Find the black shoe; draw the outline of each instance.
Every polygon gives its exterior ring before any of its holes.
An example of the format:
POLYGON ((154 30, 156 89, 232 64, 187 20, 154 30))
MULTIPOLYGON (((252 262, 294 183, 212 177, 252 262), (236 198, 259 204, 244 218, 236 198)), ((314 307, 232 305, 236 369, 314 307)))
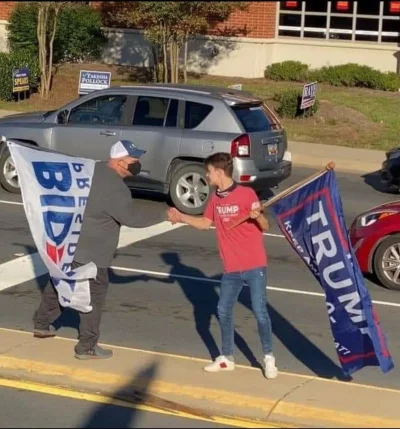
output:
POLYGON ((93 349, 90 350, 86 353, 82 354, 75 353, 75 358, 79 359, 80 360, 101 359, 106 359, 110 358, 114 355, 113 354, 112 350, 104 349, 96 345, 93 349))

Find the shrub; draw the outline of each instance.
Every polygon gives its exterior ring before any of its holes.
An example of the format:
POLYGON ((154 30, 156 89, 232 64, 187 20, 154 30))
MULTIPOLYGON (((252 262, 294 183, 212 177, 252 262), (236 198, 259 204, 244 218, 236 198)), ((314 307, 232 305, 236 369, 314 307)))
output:
POLYGON ((278 81, 290 81, 303 82, 307 79, 308 71, 308 66, 297 61, 283 61, 285 62, 271 64, 271 65, 267 67, 264 74, 267 79, 278 81))
POLYGON ((276 110, 279 115, 284 118, 295 118, 301 116, 309 117, 315 115, 319 108, 319 102, 316 98, 315 104, 311 108, 304 111, 300 109, 302 94, 302 92, 297 89, 290 89, 274 95, 274 100, 279 102, 279 106, 276 110))
POLYGON ((38 47, 37 36, 37 5, 33 2, 26 2, 17 4, 9 18, 9 22, 7 26, 8 36, 8 44, 11 52, 15 52, 21 49, 31 50, 37 52, 38 47))
POLYGON ((334 86, 357 87, 361 87, 386 91, 397 91, 400 87, 400 75, 393 72, 385 73, 367 66, 351 63, 333 66, 325 66, 318 69, 308 70, 307 65, 295 62, 275 63, 268 67, 265 72, 266 77, 273 80, 302 81, 326 83, 334 86))
POLYGON ((30 85, 32 90, 37 90, 39 83, 39 68, 37 55, 28 49, 29 50, 19 50, 18 52, 10 53, 0 53, 0 100, 9 101, 13 99, 12 85, 13 87, 12 74, 13 70, 17 68, 27 67, 30 71, 30 85))
POLYGON ((78 3, 64 9, 61 14, 57 32, 57 37, 54 44, 57 54, 56 61, 91 61, 99 58, 101 54, 102 48, 107 39, 103 33, 101 16, 99 11, 88 5, 83 5, 78 3))
MULTIPOLYGON (((71 61, 87 61, 96 59, 101 55, 102 44, 107 40, 102 30, 101 16, 100 12, 85 4, 73 3, 61 10, 59 17, 56 34, 54 42, 54 62, 71 61)), ((13 11, 9 19, 8 32, 8 40, 10 51, 15 52, 22 48, 38 53, 38 44, 36 31, 37 25, 37 5, 33 2, 20 2, 13 11)))

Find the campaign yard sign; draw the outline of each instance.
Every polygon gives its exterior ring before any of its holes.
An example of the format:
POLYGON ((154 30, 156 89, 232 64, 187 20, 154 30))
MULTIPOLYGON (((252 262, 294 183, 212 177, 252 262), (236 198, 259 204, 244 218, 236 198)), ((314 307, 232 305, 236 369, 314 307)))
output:
POLYGON ((88 94, 94 91, 99 90, 106 89, 110 87, 111 83, 111 72, 90 71, 80 70, 79 82, 78 93, 82 95, 88 94))
POLYGON ((15 93, 25 92, 30 90, 30 85, 29 81, 30 77, 30 72, 29 68, 20 68, 18 69, 14 69, 12 73, 13 88, 12 92, 15 93))
POLYGON ((312 107, 315 104, 317 87, 317 82, 312 82, 314 83, 305 84, 303 88, 303 90, 300 108, 302 110, 312 107))

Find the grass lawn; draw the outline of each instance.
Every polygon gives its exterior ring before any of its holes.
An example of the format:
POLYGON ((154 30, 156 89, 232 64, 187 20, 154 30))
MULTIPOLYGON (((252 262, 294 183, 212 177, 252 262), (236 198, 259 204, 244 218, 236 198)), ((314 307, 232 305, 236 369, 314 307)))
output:
MULTIPOLYGON (((321 106, 316 116, 305 119, 283 119, 282 121, 288 132, 289 140, 363 148, 385 150, 400 144, 400 93, 391 93, 358 88, 338 88, 320 84, 318 88, 317 96, 321 102, 321 106)), ((55 74, 53 92, 48 100, 41 100, 37 94, 33 94, 30 99, 19 103, 11 102, 0 102, 0 109, 23 111, 46 110, 58 108, 77 97, 79 70, 112 71, 112 85, 129 84, 138 83, 138 74, 133 68, 92 64, 82 64, 80 65, 65 65, 60 67, 55 74)), ((230 78, 215 76, 190 77, 189 83, 226 86, 235 83, 242 83, 244 89, 263 99, 272 107, 276 107, 276 102, 272 100, 274 94, 290 87, 297 87, 302 88, 302 84, 274 82, 261 79, 230 78)))

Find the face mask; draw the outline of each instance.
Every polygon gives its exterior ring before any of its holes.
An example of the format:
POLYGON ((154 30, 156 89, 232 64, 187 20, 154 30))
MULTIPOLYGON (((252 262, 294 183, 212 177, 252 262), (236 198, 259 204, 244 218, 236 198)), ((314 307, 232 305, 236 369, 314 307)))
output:
POLYGON ((140 173, 141 169, 141 164, 140 162, 136 162, 134 163, 129 165, 127 169, 130 173, 130 174, 134 175, 138 175, 140 173))

